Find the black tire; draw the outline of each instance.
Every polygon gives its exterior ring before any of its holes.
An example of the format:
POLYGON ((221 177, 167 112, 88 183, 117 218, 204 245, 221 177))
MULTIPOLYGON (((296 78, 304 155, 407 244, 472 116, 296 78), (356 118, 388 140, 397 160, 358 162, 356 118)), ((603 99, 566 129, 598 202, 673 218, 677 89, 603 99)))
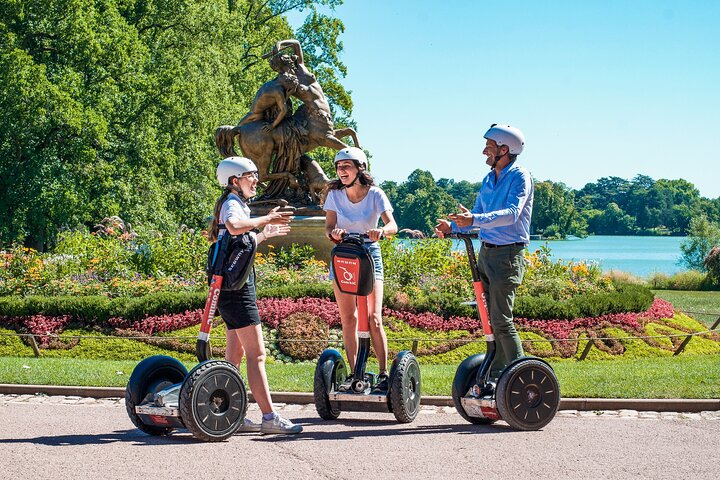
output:
POLYGON ((314 378, 314 385, 313 394, 315 406, 319 416, 325 420, 336 420, 342 411, 332 406, 329 399, 329 393, 333 390, 337 390, 337 386, 345 380, 348 374, 346 365, 341 355, 326 354, 327 350, 321 356, 316 367, 314 378))
POLYGON ((142 360, 133 371, 126 387, 125 400, 127 413, 134 425, 143 432, 152 435, 166 435, 173 431, 173 427, 161 427, 144 424, 135 410, 135 406, 153 401, 154 394, 172 385, 182 383, 187 374, 187 369, 180 361, 172 357, 160 355, 156 355, 142 360))
POLYGON ((458 367, 452 385, 452 396, 455 407, 458 413, 468 422, 479 425, 482 424, 486 425, 493 424, 496 420, 485 417, 476 417, 468 415, 462 406, 461 399, 467 392, 470 387, 474 382, 478 371, 482 364, 485 356, 484 354, 476 354, 465 359, 458 367))
POLYGON ((246 413, 248 404, 246 387, 238 370, 229 362, 217 360, 213 360, 199 364, 189 373, 181 388, 179 405, 181 416, 186 427, 195 437, 203 441, 212 442, 222 441, 233 435, 242 424, 246 413))
POLYGON ((392 407, 392 411, 399 423, 408 423, 413 421, 419 412, 421 399, 421 378, 419 365, 415 356, 411 352, 406 352, 399 361, 391 381, 390 390, 390 399, 392 407))
POLYGON ((510 426, 518 430, 537 430, 548 424, 554 417, 559 407, 560 399, 560 393, 558 381, 552 369, 545 362, 535 359, 524 359, 513 364, 503 372, 498 382, 496 400, 499 414, 510 426))

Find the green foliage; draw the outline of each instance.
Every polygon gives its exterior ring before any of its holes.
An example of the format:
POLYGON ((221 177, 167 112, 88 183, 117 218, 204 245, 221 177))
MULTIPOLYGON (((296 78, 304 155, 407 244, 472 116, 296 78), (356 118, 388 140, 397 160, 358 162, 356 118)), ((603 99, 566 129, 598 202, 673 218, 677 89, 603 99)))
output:
POLYGON ((644 286, 629 284, 617 284, 614 291, 606 292, 593 292, 578 294, 568 299, 555 299, 547 295, 535 296, 520 296, 516 297, 514 312, 515 317, 535 319, 567 319, 593 317, 611 313, 632 312, 639 312, 647 310, 653 302, 653 293, 644 286))
POLYGON ((337 37, 343 30, 342 22, 316 12, 318 6, 336 7, 341 0, 249 1, 145 2, 74 0, 1 0, 0 9, 0 243, 23 242, 39 250, 51 245, 59 227, 88 226, 103 215, 119 215, 137 225, 164 227, 180 224, 201 227, 218 193, 213 176, 217 157, 211 134, 218 125, 236 122, 246 113, 258 87, 275 74, 261 57, 277 40, 294 37, 284 14, 292 10, 308 10, 309 16, 298 37, 307 42, 308 63, 327 90, 330 101, 344 122, 351 122, 351 97, 338 80, 346 72, 337 55, 343 48, 337 37))
POLYGON ((327 282, 329 275, 327 263, 314 259, 314 250, 308 245, 293 245, 288 248, 283 247, 277 251, 272 245, 266 255, 257 253, 255 261, 256 278, 259 289, 268 290, 278 288, 289 288, 292 292, 294 285, 313 284, 327 282))
POLYGON ((257 293, 258 298, 299 298, 303 297, 322 298, 333 298, 333 288, 330 282, 326 281, 321 283, 295 283, 284 285, 270 287, 266 287, 259 283, 257 293))
POLYGON ((556 183, 549 181, 535 182, 534 193, 533 214, 532 223, 534 231, 541 234, 546 238, 563 238, 567 235, 585 235, 587 225, 575 207, 575 194, 573 190, 562 183, 556 183))
POLYGON ((612 282, 607 278, 603 276, 600 267, 592 262, 582 261, 578 262, 557 260, 553 260, 551 251, 547 246, 543 246, 534 252, 526 252, 525 258, 526 264, 526 270, 523 282, 516 292, 520 296, 548 296, 556 300, 569 299, 578 294, 612 291, 613 287, 612 282))
POLYGON ((706 216, 700 216, 690 220, 690 228, 688 234, 688 238, 681 243, 680 247, 682 254, 681 259, 681 263, 688 268, 706 272, 707 268, 705 264, 706 257, 714 246, 720 245, 720 224, 709 220, 706 216))
POLYGON ((41 314, 50 316, 69 315, 77 320, 92 324, 98 322, 102 323, 113 317, 120 317, 132 320, 137 320, 143 318, 147 315, 157 315, 182 312, 204 307, 206 293, 177 293, 163 292, 135 298, 122 297, 113 299, 103 296, 80 296, 66 297, 60 296, 54 297, 38 296, 18 297, 14 296, 6 297, 0 297, 0 316, 14 317, 41 314))
POLYGON ((318 316, 303 312, 299 312, 290 315, 283 320, 278 327, 278 343, 280 348, 283 353, 297 360, 313 360, 317 359, 324 349, 328 347, 329 329, 328 324, 318 316))
POLYGON ((446 218, 448 214, 457 211, 455 200, 444 190, 437 185, 429 172, 417 169, 409 175, 408 180, 398 185, 392 183, 384 182, 381 186, 387 195, 394 208, 394 215, 400 229, 406 228, 414 230, 419 230, 428 235, 432 233, 438 218, 446 218))
POLYGON ((709 277, 714 283, 716 285, 720 286, 720 246, 715 245, 710 251, 707 255, 704 260, 704 264, 708 272, 709 277))
POLYGON ((669 275, 658 272, 651 275, 647 282, 650 288, 657 289, 662 289, 692 291, 707 290, 712 286, 709 283, 708 275, 696 270, 688 270, 669 275))

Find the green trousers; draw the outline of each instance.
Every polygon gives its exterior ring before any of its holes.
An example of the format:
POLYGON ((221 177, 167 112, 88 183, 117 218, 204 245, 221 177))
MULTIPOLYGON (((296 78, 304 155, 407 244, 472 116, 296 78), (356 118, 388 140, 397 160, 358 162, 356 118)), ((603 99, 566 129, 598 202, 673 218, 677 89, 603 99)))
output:
POLYGON ((513 321, 513 309, 515 297, 515 291, 522 281, 525 271, 524 247, 519 245, 506 246, 493 248, 481 247, 478 262, 480 277, 486 293, 490 321, 495 337, 496 351, 495 358, 491 366, 490 376, 495 378, 499 377, 505 367, 514 360, 523 356, 523 350, 521 342, 513 321))

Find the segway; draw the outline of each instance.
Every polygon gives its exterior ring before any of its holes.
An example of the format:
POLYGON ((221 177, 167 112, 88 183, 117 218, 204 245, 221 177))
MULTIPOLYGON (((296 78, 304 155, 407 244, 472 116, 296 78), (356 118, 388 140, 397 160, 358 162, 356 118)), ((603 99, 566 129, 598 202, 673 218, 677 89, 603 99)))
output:
MULTIPOLYGON (((212 275, 209 281, 210 287, 202 317, 200 330, 196 344, 196 355, 200 363, 189 372, 181 362, 169 356, 157 355, 142 360, 134 369, 126 388, 126 409, 131 420, 138 429, 151 435, 166 435, 178 428, 187 428, 193 436, 201 440, 212 442, 224 440, 233 435, 244 422, 248 404, 245 384, 237 368, 229 362, 211 359, 209 335, 224 277, 221 269, 227 249, 216 244, 211 263, 212 275)), ((236 268, 248 260, 244 255, 241 260, 229 263, 236 268)), ((252 248, 252 252, 242 254, 254 256, 254 240, 244 248, 252 248)), ((236 249, 230 252, 232 261, 240 249, 236 249)))
POLYGON ((344 293, 356 295, 358 315, 358 351, 355 368, 348 378, 348 369, 341 353, 334 349, 327 349, 322 352, 316 367, 314 379, 314 402, 319 416, 326 420, 336 420, 342 411, 392 412, 400 423, 409 423, 415 419, 419 411, 421 395, 421 381, 419 365, 411 351, 401 351, 392 363, 388 380, 388 391, 378 390, 378 375, 366 371, 366 365, 370 350, 370 341, 367 297, 374 289, 374 274, 373 261, 363 242, 367 235, 346 234, 340 243, 334 247, 331 256, 337 287, 344 293))
POLYGON ((490 324, 485 294, 480 277, 472 240, 478 238, 477 233, 453 233, 447 237, 464 240, 471 271, 479 318, 482 324, 487 347, 485 354, 476 354, 467 358, 458 366, 452 385, 452 397, 458 413, 466 420, 474 424, 491 424, 501 419, 517 430, 537 430, 548 424, 554 417, 559 407, 560 397, 559 383, 550 364, 538 358, 524 356, 507 365, 496 382, 489 375, 496 348, 492 328, 490 324))

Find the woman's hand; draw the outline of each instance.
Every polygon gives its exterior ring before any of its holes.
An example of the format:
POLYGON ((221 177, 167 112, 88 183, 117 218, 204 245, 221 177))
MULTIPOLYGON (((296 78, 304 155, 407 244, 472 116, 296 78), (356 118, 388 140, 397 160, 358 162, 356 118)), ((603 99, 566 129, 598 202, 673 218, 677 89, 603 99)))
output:
POLYGON ((344 234, 348 232, 344 229, 343 229, 336 228, 332 230, 330 235, 332 240, 338 241, 338 242, 342 240, 343 233, 344 234))
POLYGON ((283 225, 269 224, 264 227, 263 232, 261 232, 265 239, 267 239, 279 236, 285 236, 290 232, 291 228, 289 225, 283 225))
POLYGON ((367 234, 370 240, 374 242, 378 241, 380 239, 384 236, 384 229, 380 228, 375 228, 377 229, 372 229, 367 231, 367 234))
POLYGON ((279 206, 273 209, 266 215, 263 218, 262 225, 287 225, 294 219, 293 212, 287 211, 279 212, 279 206))

